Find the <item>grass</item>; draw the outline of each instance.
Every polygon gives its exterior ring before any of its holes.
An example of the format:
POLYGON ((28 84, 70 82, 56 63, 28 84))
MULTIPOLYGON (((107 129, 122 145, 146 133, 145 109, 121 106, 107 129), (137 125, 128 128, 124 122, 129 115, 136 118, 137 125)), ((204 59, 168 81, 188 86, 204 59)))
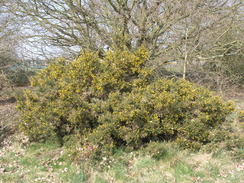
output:
POLYGON ((78 183, 82 182, 97 183, 105 183, 115 182, 121 183, 125 182, 136 183, 140 182, 147 183, 195 182, 224 182, 239 183, 243 180, 244 168, 244 164, 243 160, 236 160, 226 151, 220 151, 214 154, 213 153, 182 151, 171 142, 163 143, 159 143, 160 148, 164 147, 166 151, 158 157, 150 156, 150 149, 141 149, 137 151, 127 152, 120 149, 108 160, 104 158, 101 162, 97 162, 96 167, 93 162, 88 161, 84 162, 75 162, 69 161, 71 155, 69 149, 61 148, 51 142, 31 144, 26 145, 21 142, 26 137, 22 134, 20 135, 14 135, 7 139, 10 142, 1 151, 0 182, 8 183, 21 182, 25 183, 32 182, 39 182, 78 183))

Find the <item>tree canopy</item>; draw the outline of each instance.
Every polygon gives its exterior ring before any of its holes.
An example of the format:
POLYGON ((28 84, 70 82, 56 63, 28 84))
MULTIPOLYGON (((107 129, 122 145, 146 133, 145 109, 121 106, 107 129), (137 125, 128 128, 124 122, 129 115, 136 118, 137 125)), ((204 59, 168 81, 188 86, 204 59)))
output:
MULTIPOLYGON (((18 8, 16 12, 19 16, 28 17, 37 24, 47 40, 54 45, 64 46, 78 46, 84 49, 98 50, 102 51, 106 48, 113 49, 118 48, 122 49, 126 48, 130 50, 136 49, 143 45, 147 47, 152 58, 163 56, 163 62, 172 61, 182 59, 183 61, 185 55, 183 53, 187 52, 191 55, 204 57, 206 52, 212 47, 214 43, 217 43, 219 38, 225 34, 228 30, 233 28, 234 23, 240 18, 241 5, 242 1, 238 0, 205 1, 199 0, 188 1, 184 0, 171 1, 169 0, 76 0, 62 0, 56 1, 46 0, 42 1, 36 0, 14 0, 18 8)), ((37 36, 41 36, 39 31, 37 36)))

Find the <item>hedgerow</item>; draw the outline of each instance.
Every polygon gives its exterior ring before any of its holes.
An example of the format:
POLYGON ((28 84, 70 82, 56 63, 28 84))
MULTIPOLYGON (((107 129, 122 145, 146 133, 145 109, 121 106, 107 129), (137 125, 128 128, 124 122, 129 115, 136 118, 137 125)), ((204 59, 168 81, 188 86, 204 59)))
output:
POLYGON ((223 123, 226 117, 233 111, 233 105, 229 102, 225 102, 219 97, 214 95, 208 90, 184 80, 169 79, 154 79, 152 70, 150 70, 147 64, 147 51, 142 48, 134 52, 124 51, 111 51, 107 52, 104 58, 99 58, 97 53, 90 51, 83 51, 78 58, 71 62, 63 59, 56 60, 32 79, 33 90, 27 90, 21 98, 19 98, 18 108, 21 113, 21 121, 20 128, 34 141, 45 140, 52 137, 57 137, 62 145, 63 139, 70 135, 78 135, 84 150, 87 147, 97 147, 91 148, 94 153, 105 151, 110 151, 115 147, 126 146, 132 148, 137 148, 151 141, 157 141, 172 140, 184 147, 198 149, 204 144, 210 142, 212 138, 211 131, 223 123))

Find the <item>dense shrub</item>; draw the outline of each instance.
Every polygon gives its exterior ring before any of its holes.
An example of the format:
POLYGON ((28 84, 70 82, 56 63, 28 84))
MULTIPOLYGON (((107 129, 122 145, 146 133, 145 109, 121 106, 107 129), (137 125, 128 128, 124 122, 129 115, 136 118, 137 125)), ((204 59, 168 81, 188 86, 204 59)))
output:
POLYGON ((18 109, 22 112, 21 128, 33 141, 44 140, 53 136, 57 136, 62 144, 64 138, 71 134, 75 134, 80 136, 85 147, 96 147, 95 151, 111 150, 116 146, 125 146, 133 148, 137 148, 151 141, 174 140, 184 147, 191 148, 200 148, 202 145, 211 141, 210 132, 223 123, 226 117, 233 109, 232 105, 223 101, 217 96, 213 96, 211 92, 205 89, 184 80, 153 79, 151 71, 147 65, 147 52, 143 48, 133 53, 126 51, 107 52, 103 59, 99 58, 96 53, 89 51, 83 51, 79 57, 72 62, 67 62, 63 59, 58 60, 49 65, 46 69, 42 70, 32 81, 32 85, 36 86, 34 91, 27 90, 19 102, 18 109))

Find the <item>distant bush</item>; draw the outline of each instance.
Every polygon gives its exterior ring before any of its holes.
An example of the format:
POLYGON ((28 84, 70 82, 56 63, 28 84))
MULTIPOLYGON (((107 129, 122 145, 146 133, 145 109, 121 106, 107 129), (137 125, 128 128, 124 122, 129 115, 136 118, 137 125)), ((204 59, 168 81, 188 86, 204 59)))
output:
POLYGON ((233 108, 232 104, 224 102, 220 97, 212 95, 210 91, 184 80, 153 79, 151 71, 147 65, 147 53, 145 49, 140 49, 132 53, 127 51, 108 51, 103 59, 99 58, 97 54, 91 51, 83 51, 79 57, 72 62, 67 62, 63 59, 57 60, 41 71, 32 81, 32 85, 36 86, 34 91, 27 90, 19 101, 18 108, 21 113, 21 129, 34 141, 45 140, 53 136, 58 137, 61 144, 63 143, 63 138, 73 134, 80 135, 84 147, 97 147, 95 148, 87 148, 98 152, 111 151, 114 147, 125 146, 133 148, 137 148, 151 141, 155 141, 174 140, 182 146, 186 148, 190 148, 199 149, 202 145, 211 141, 210 132, 225 121, 226 116, 232 112, 233 108))
POLYGON ((20 69, 14 70, 13 69, 11 70, 6 71, 6 75, 12 85, 15 86, 19 87, 22 86, 26 86, 30 84, 30 79, 29 79, 30 77, 35 75, 35 72, 33 71, 27 71, 23 69, 20 69))

